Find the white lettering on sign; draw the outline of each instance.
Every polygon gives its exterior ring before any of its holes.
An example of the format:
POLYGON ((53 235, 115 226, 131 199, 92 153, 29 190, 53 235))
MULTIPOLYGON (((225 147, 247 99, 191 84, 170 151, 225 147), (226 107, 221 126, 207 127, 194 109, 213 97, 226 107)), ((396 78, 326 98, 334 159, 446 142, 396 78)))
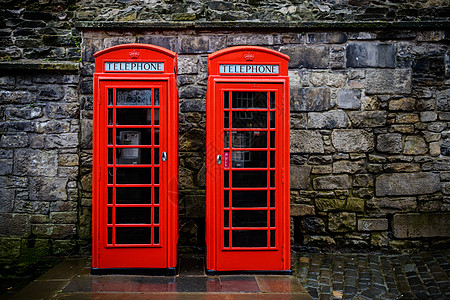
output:
POLYGON ((111 72, 117 71, 140 72, 144 72, 148 71, 153 72, 163 72, 164 70, 164 62, 105 62, 105 71, 113 71, 111 72))
POLYGON ((240 74, 278 74, 279 72, 279 66, 277 65, 261 64, 262 65, 250 64, 220 64, 219 67, 219 72, 225 74, 231 74, 235 73, 240 74))

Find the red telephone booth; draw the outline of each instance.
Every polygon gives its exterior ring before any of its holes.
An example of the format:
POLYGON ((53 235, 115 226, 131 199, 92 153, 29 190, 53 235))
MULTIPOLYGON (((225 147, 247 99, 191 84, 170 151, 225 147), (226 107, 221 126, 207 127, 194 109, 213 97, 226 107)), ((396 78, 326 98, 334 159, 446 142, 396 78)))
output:
POLYGON ((157 46, 141 44, 126 44, 112 47, 95 53, 94 95, 93 164, 93 245, 92 269, 94 273, 133 271, 144 271, 171 274, 176 274, 177 224, 177 211, 178 117, 178 95, 176 85, 177 62, 176 53, 157 46))
POLYGON ((249 46, 228 48, 211 54, 208 61, 207 122, 206 236, 207 254, 207 268, 210 273, 225 271, 277 271, 283 273, 290 273, 290 188, 289 184, 290 146, 288 56, 267 48, 249 46))

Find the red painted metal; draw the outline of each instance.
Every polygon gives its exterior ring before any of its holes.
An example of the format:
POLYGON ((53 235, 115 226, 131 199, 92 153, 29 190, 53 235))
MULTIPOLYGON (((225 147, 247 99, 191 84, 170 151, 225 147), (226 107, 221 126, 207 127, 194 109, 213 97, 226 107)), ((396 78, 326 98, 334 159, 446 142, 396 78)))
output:
POLYGON ((95 53, 93 140, 93 247, 92 266, 99 269, 130 268, 175 268, 177 263, 178 215, 178 171, 178 94, 176 84, 177 58, 174 52, 156 46, 140 44, 128 44, 112 47, 95 53), (163 161, 162 152, 167 153, 167 160, 163 161), (114 67, 106 67, 110 63, 115 63, 114 67), (129 102, 135 99, 142 102, 129 102), (155 67, 151 68, 149 63, 153 63, 155 67))
POLYGON ((243 46, 228 48, 211 54, 208 61, 207 124, 206 227, 207 269, 213 271, 290 271, 290 190, 289 169, 290 159, 289 88, 288 65, 289 57, 273 50, 260 47, 243 46))

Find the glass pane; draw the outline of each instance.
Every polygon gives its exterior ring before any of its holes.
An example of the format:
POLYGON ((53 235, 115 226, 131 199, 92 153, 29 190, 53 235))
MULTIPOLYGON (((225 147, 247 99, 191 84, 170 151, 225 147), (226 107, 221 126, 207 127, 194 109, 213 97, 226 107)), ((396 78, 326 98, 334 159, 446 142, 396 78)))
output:
POLYGON ((232 92, 232 108, 240 109, 253 108, 267 108, 267 93, 265 92, 232 92))
POLYGON ((154 204, 159 204, 159 187, 155 187, 154 190, 154 204))
POLYGON ((159 207, 154 207, 154 224, 159 224, 159 207))
POLYGON ((275 128, 275 112, 270 112, 270 128, 275 128))
POLYGON ((159 244, 159 227, 154 227, 154 244, 159 244))
POLYGON ((226 230, 224 232, 224 247, 227 248, 229 247, 229 232, 230 231, 226 230))
POLYGON ((237 230, 232 232, 232 246, 235 247, 267 247, 267 231, 257 230, 237 230))
POLYGON ((224 148, 229 148, 229 132, 227 131, 225 131, 224 138, 224 148))
POLYGON ((151 168, 116 168, 116 183, 119 184, 151 184, 151 168))
POLYGON ((224 211, 224 227, 229 227, 229 211, 224 211))
POLYGON ((265 190, 261 191, 232 191, 232 206, 235 207, 267 207, 267 192, 268 191, 265 190))
POLYGON ((159 159, 160 153, 159 148, 154 148, 154 164, 157 165, 159 164, 159 159))
POLYGON ((229 112, 227 111, 225 112, 224 113, 224 128, 229 128, 229 112))
POLYGON ((113 109, 108 109, 108 125, 113 125, 113 109))
POLYGON ((232 128, 267 128, 267 112, 263 111, 232 111, 232 128))
POLYGON ((154 104, 155 106, 159 106, 159 97, 160 93, 159 89, 154 89, 154 104))
POLYGON ((112 244, 112 229, 113 228, 109 227, 107 229, 107 242, 108 244, 112 244))
POLYGON ((116 148, 116 164, 151 164, 151 149, 147 148, 116 148))
POLYGON ((271 109, 275 109, 275 92, 270 92, 270 107, 271 109))
POLYGON ((151 129, 149 128, 139 128, 135 129, 117 129, 116 132, 116 137, 117 141, 116 141, 118 145, 150 145, 152 144, 151 137, 151 129))
POLYGON ((108 204, 113 204, 113 189, 112 187, 108 187, 108 204))
POLYGON ((232 226, 235 227, 267 227, 267 211, 265 210, 253 210, 251 211, 232 211, 232 226))
POLYGON ((116 187, 116 204, 151 204, 151 187, 116 187))
POLYGON ((111 106, 113 105, 113 89, 108 89, 108 105, 111 106))
POLYGON ((229 171, 225 171, 224 174, 224 187, 229 187, 229 171))
POLYGON ((107 209, 108 211, 108 219, 107 223, 110 224, 112 224, 112 207, 108 207, 107 209))
POLYGON ((265 171, 233 171, 232 178, 232 186, 235 187, 266 187, 267 185, 267 172, 265 171))
POLYGON ((154 125, 159 125, 159 119, 160 121, 159 116, 159 109, 156 109, 155 107, 154 112, 154 125))
POLYGON ((113 164, 113 150, 114 149, 110 148, 108 150, 108 164, 113 164))
POLYGON ((275 166, 275 151, 270 151, 270 168, 274 168, 275 166))
POLYGON ((275 207, 275 192, 276 191, 272 190, 270 192, 270 207, 275 207))
POLYGON ((225 208, 229 207, 229 192, 230 191, 226 190, 224 192, 224 206, 225 208))
POLYGON ((116 124, 119 125, 151 125, 151 109, 139 108, 131 108, 129 109, 116 109, 116 124))
POLYGON ((150 244, 151 242, 151 228, 126 228, 116 227, 116 244, 150 244))
POLYGON ((275 133, 276 132, 272 131, 270 133, 270 148, 275 148, 275 133))
POLYGON ((271 230, 270 233, 270 247, 275 247, 275 230, 271 230))
POLYGON ((270 171, 270 187, 275 187, 275 171, 270 171))
POLYGON ((159 172, 159 168, 154 168, 154 184, 159 184, 159 174, 160 176, 159 172))
POLYGON ((229 92, 224 92, 224 108, 227 109, 229 108, 229 92))
POLYGON ((154 134, 154 145, 159 145, 159 129, 155 129, 154 134))
POLYGON ((117 106, 128 105, 151 105, 151 89, 117 89, 116 92, 116 104, 117 106))
POLYGON ((116 207, 116 224, 151 224, 151 207, 116 207))
POLYGON ((108 184, 113 184, 113 168, 108 168, 108 184))
POLYGON ((263 168, 267 167, 267 151, 232 151, 232 167, 237 168, 263 168))
POLYGON ((232 141, 232 146, 235 148, 266 148, 267 146, 267 132, 261 131, 233 131, 232 136, 233 140, 232 141))
POLYGON ((275 210, 271 210, 270 213, 270 227, 275 227, 275 210))
POLYGON ((108 145, 113 145, 113 129, 111 128, 109 129, 108 130, 108 145))

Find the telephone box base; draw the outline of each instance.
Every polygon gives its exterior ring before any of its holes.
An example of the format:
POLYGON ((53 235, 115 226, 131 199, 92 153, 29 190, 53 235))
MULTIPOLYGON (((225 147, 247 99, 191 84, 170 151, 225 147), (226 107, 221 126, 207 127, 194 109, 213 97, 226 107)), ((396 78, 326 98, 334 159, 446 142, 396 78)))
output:
POLYGON ((233 271, 222 271, 210 270, 206 270, 206 275, 210 276, 223 275, 285 275, 289 276, 293 274, 292 270, 276 271, 265 271, 257 270, 253 271, 249 270, 241 271, 243 270, 233 271))
POLYGON ((91 268, 91 275, 108 275, 112 274, 121 275, 150 275, 157 276, 155 275, 164 276, 177 276, 177 268, 100 268, 91 268))

